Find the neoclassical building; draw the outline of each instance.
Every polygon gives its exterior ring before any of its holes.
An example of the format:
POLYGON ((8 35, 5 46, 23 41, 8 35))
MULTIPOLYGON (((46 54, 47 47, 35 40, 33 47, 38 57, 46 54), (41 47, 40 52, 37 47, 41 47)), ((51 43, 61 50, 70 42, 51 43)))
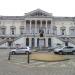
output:
POLYGON ((51 13, 46 12, 40 9, 37 9, 35 10, 24 14, 24 16, 0 16, 0 47, 7 47, 8 45, 8 40, 12 39, 10 40, 12 40, 11 46, 14 47, 15 47, 16 44, 20 44, 23 47, 27 46, 32 47, 53 47, 59 44, 61 44, 63 46, 68 45, 75 46, 75 17, 61 17, 53 16, 53 14, 51 13))

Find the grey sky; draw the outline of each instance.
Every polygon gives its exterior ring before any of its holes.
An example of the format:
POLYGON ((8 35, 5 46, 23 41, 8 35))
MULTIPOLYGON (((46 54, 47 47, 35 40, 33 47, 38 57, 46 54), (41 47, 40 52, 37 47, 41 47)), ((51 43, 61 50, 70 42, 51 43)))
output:
POLYGON ((0 15, 4 15, 9 16, 7 15, 11 16, 9 15, 14 16, 12 15, 16 16, 15 15, 17 16, 22 15, 20 16, 25 15, 23 14, 34 10, 38 8, 39 8, 47 12, 52 13, 53 13, 54 16, 75 16, 75 1, 73 0, 0 0, 0 15))

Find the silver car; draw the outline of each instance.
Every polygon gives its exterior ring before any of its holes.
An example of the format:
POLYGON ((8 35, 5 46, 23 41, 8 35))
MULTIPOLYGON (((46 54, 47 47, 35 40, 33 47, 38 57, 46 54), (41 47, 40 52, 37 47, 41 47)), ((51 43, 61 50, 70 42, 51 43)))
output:
POLYGON ((65 54, 70 53, 75 54, 75 48, 70 46, 65 46, 67 47, 58 48, 54 49, 54 53, 57 54, 64 54, 67 53, 65 54))
POLYGON ((12 55, 20 53, 24 54, 22 53, 28 54, 28 52, 31 53, 31 49, 28 47, 24 48, 20 48, 12 49, 11 51, 12 55))

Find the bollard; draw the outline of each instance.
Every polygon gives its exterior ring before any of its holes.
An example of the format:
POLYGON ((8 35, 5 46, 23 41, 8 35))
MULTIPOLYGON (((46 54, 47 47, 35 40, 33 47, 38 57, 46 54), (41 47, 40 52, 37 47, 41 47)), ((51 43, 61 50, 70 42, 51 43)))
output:
POLYGON ((11 52, 9 52, 8 60, 10 60, 11 54, 11 52))
POLYGON ((30 61, 30 58, 29 53, 28 51, 28 57, 27 62, 29 65, 30 61))

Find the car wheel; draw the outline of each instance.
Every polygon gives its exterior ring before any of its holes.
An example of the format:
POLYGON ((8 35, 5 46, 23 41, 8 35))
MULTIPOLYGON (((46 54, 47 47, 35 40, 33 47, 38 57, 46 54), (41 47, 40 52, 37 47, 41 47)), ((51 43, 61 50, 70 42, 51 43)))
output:
POLYGON ((15 51, 13 51, 12 54, 13 56, 15 53, 15 51))
POLYGON ((73 51, 72 54, 75 55, 75 51, 73 51))
POLYGON ((59 54, 62 55, 64 53, 61 51, 59 51, 59 54))
POLYGON ((54 54, 59 54, 56 52, 54 52, 54 54))

